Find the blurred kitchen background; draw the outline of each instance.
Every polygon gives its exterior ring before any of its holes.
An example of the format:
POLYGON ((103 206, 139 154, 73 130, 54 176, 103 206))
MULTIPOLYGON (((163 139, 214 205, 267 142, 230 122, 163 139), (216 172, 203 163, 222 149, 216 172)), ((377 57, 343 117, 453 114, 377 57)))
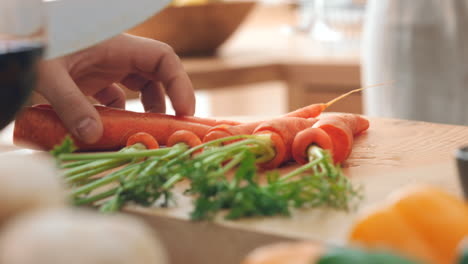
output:
MULTIPOLYGON (((175 0, 168 8, 127 32, 160 40, 171 45, 179 55, 196 89, 197 99, 196 116, 274 116, 313 103, 325 102, 343 93, 360 86, 360 57, 361 33, 365 12, 366 0, 269 0, 259 1, 239 0, 235 1, 207 0, 175 0)), ((357 113, 363 113, 362 95, 357 93, 335 105, 328 110, 357 113)), ((127 90, 131 108, 143 111, 139 103, 137 94, 127 90)), ((42 99, 35 95, 32 100, 39 103, 42 99)), ((167 113, 173 113, 171 108, 167 113)))

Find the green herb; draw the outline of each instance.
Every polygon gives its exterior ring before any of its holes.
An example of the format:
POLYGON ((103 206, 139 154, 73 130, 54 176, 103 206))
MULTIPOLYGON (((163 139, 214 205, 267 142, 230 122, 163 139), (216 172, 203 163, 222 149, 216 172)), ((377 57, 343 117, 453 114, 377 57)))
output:
POLYGON ((230 182, 226 177, 214 176, 208 170, 200 171, 201 167, 190 176, 192 183, 189 193, 195 195, 195 208, 191 215, 192 220, 210 219, 223 209, 227 209, 226 219, 237 219, 243 217, 285 215, 290 215, 290 207, 303 208, 330 207, 342 210, 351 210, 350 205, 360 198, 360 189, 354 187, 348 179, 344 176, 339 168, 334 166, 330 156, 326 151, 321 150, 320 159, 315 160, 285 176, 281 177, 277 171, 267 173, 267 184, 261 184, 255 167, 256 160, 254 155, 249 150, 245 150, 233 159, 241 158, 240 164, 236 171, 234 179, 230 182))
POLYGON ((76 205, 92 205, 107 213, 117 211, 127 204, 132 203, 143 206, 153 206, 159 202, 159 206, 168 206, 174 201, 172 190, 176 183, 184 179, 190 180, 190 186, 184 193, 194 198, 194 208, 190 215, 191 219, 198 220, 212 219, 220 212, 224 212, 227 219, 236 219, 247 217, 290 215, 292 208, 330 207, 341 210, 350 210, 352 204, 360 198, 360 189, 353 186, 338 166, 334 165, 330 155, 327 151, 314 147, 309 149, 309 163, 285 175, 280 175, 278 171, 270 171, 261 175, 257 170, 257 164, 268 161, 274 157, 274 150, 267 136, 236 136, 217 140, 191 149, 184 144, 179 144, 172 147, 148 151, 138 144, 125 148, 118 152, 79 154, 75 154, 65 151, 70 142, 64 142, 55 155, 65 170, 65 176, 72 189, 70 195, 76 205), (241 140, 227 145, 220 144, 233 140, 241 140), (194 155, 198 149, 203 149, 202 153, 194 155))
POLYGON ((77 150, 76 146, 75 146, 71 137, 69 136, 71 135, 67 135, 64 139, 61 144, 54 147, 50 152, 54 157, 58 157, 59 155, 64 154, 72 153, 77 150))

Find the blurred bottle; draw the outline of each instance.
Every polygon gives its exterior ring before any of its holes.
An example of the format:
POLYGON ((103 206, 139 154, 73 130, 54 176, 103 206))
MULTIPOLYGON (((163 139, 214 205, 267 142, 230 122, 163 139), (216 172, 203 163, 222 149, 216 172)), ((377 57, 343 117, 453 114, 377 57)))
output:
POLYGON ((370 0, 364 29, 363 44, 362 75, 364 84, 372 84, 394 80, 394 85, 369 89, 364 92, 364 106, 366 115, 445 123, 468 125, 468 30, 467 1, 463 0, 370 0))
POLYGON ((356 0, 313 0, 314 16, 314 21, 310 31, 311 36, 317 41, 333 43, 341 43, 347 45, 353 44, 353 42, 358 45, 361 35, 361 28, 366 4, 356 0))
POLYGON ((14 118, 15 114, 28 99, 36 83, 36 72, 37 64, 42 55, 43 50, 45 43, 45 37, 44 20, 41 0, 1 0, 0 3, 0 130, 10 123, 14 118))

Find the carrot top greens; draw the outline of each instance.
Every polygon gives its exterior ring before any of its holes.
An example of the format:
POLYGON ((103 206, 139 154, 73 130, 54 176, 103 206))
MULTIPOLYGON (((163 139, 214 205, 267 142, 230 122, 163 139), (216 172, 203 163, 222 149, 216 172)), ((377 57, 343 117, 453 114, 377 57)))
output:
POLYGON ((92 205, 107 213, 118 211, 128 204, 136 204, 142 206, 170 206, 174 198, 174 185, 184 179, 190 183, 184 194, 194 198, 194 208, 190 215, 193 220, 211 219, 220 212, 224 212, 227 219, 237 219, 245 217, 289 215, 292 208, 306 208, 329 207, 341 210, 350 210, 360 196, 361 187, 356 187, 347 179, 338 166, 334 165, 330 155, 327 151, 317 148, 311 148, 309 163, 285 175, 280 175, 279 171, 269 171, 261 174, 257 169, 257 164, 268 161, 274 157, 274 150, 267 136, 249 136, 245 135, 223 138, 192 148, 182 143, 161 149, 147 150, 140 144, 129 146, 117 152, 95 153, 74 153, 73 142, 69 137, 52 151, 64 173, 65 180, 70 186, 70 195, 75 205, 92 205), (221 143, 241 140, 225 145, 221 143), (203 149, 201 153, 196 151, 203 149))

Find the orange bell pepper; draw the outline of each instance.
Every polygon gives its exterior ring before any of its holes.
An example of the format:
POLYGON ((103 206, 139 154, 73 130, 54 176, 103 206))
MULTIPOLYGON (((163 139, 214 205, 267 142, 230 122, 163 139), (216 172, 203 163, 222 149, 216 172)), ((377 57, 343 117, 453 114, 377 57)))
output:
POLYGON ((468 233, 468 207, 466 203, 457 197, 435 187, 419 185, 402 189, 391 195, 386 204, 373 210, 362 216, 352 228, 349 239, 354 242, 366 247, 392 249, 402 254, 415 257, 429 263, 455 263, 457 256, 457 248, 459 244, 468 233))

